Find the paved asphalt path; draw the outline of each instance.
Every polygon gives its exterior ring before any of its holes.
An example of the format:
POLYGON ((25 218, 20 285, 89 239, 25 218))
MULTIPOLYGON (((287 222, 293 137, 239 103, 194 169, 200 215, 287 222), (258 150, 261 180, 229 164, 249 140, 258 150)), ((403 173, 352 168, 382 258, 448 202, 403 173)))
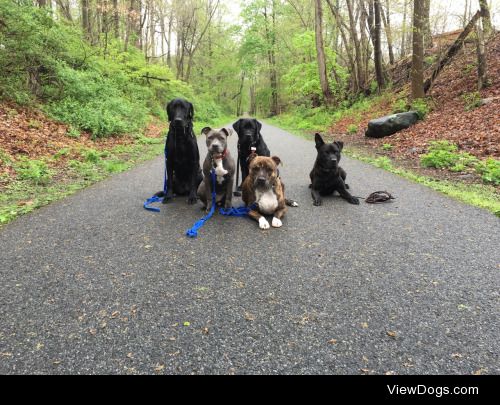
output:
MULTIPOLYGON (((343 163, 354 195, 367 197, 372 191, 387 190, 399 197, 394 204, 352 206, 337 197, 326 199, 323 207, 313 207, 308 188, 308 175, 315 158, 315 144, 266 125, 262 131, 272 151, 284 161, 282 173, 289 195, 300 203, 300 208, 290 209, 281 230, 262 231, 249 219, 215 217, 204 227, 197 241, 184 237, 184 231, 203 215, 199 206, 188 206, 182 197, 155 214, 142 210, 142 202, 161 187, 163 166, 161 157, 20 219, 0 230, 0 373, 93 373, 328 374, 472 374, 500 374, 500 320, 499 316, 500 264, 500 222, 493 214, 463 204, 371 166, 344 157, 343 163)), ((204 140, 200 140, 201 155, 205 154, 204 140)), ((236 154, 235 139, 230 148, 236 154)))

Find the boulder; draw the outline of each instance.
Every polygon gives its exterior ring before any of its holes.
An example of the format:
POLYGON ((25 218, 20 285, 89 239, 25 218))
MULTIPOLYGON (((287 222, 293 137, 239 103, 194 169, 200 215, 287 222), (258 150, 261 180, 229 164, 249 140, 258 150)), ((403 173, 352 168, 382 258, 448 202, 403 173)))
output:
POLYGON ((381 138, 392 135, 415 124, 418 120, 418 113, 413 111, 387 116, 370 121, 365 136, 373 138, 381 138))

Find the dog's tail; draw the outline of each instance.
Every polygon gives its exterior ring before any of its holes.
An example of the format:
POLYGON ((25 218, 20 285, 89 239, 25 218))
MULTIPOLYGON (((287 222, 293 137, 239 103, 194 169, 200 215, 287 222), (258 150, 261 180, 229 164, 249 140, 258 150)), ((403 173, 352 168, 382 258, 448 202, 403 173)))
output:
POLYGON ((285 202, 287 206, 294 207, 298 207, 299 205, 296 201, 289 199, 285 199, 285 202))

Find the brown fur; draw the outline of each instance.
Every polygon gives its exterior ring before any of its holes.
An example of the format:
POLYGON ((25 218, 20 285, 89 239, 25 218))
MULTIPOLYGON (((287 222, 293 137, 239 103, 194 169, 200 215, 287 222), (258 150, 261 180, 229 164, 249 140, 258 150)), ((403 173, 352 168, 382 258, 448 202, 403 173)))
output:
MULTIPOLYGON (((265 157, 254 154, 249 157, 249 174, 246 178, 242 186, 242 196, 244 203, 248 206, 253 205, 256 201, 256 193, 257 189, 256 182, 256 177, 259 172, 255 170, 260 169, 260 173, 266 172, 269 183, 271 184, 278 201, 278 206, 273 215, 280 220, 284 216, 287 210, 285 195, 285 187, 278 174, 278 165, 282 161, 277 157, 265 157)), ((259 212, 258 209, 250 211, 249 216, 258 222, 263 215, 259 212)))

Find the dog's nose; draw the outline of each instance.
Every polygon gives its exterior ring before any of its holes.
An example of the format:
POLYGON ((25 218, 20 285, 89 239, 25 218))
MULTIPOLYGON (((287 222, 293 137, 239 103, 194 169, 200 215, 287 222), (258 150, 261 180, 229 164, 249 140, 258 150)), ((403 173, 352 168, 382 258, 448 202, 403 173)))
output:
POLYGON ((177 118, 173 120, 174 124, 178 124, 182 125, 183 124, 183 120, 181 118, 177 118))
POLYGON ((261 184, 266 183, 266 178, 262 176, 261 176, 257 178, 257 182, 261 184))

